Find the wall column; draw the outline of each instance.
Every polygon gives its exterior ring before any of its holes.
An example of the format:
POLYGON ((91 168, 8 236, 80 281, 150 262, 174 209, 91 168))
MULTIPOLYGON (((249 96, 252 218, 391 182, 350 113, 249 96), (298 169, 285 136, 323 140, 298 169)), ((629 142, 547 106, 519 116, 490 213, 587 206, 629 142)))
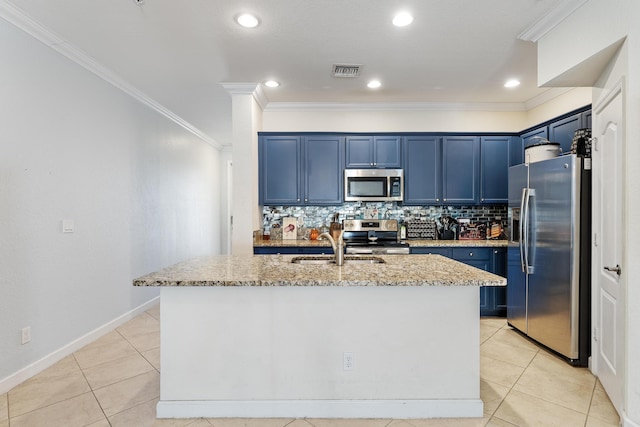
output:
POLYGON ((236 255, 253 253, 253 231, 261 227, 262 223, 262 213, 258 203, 258 139, 257 132, 261 129, 262 121, 262 107, 264 98, 257 83, 226 83, 222 86, 232 95, 232 132, 233 136, 232 151, 232 203, 233 225, 231 236, 231 254, 236 255))

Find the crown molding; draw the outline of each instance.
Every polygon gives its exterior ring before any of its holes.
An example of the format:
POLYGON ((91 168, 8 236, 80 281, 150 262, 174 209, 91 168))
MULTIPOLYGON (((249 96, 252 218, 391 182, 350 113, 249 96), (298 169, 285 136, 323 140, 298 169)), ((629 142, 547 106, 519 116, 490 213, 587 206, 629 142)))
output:
POLYGON ((553 99, 562 95, 572 90, 573 88, 557 87, 559 88, 550 88, 546 91, 539 95, 535 97, 530 99, 524 103, 526 107, 526 112, 533 109, 548 102, 553 99))
POLYGON ((589 0, 566 0, 560 2, 545 15, 517 36, 518 39, 525 41, 537 42, 566 18, 588 1, 589 0))
POLYGON ((139 90, 112 71, 98 62, 86 53, 72 45, 50 30, 40 24, 7 0, 0 0, 0 17, 52 49, 56 51, 140 102, 172 121, 218 150, 222 149, 222 145, 203 132, 139 90))
POLYGON ((323 102, 319 103, 299 102, 269 102, 264 110, 266 112, 305 112, 316 111, 320 112, 325 111, 456 111, 519 112, 526 111, 525 103, 442 103, 420 102, 394 103, 331 103, 323 102))
POLYGON ((252 95, 260 107, 264 110, 268 106, 269 102, 262 89, 260 83, 231 83, 226 82, 220 84, 229 94, 234 95, 252 95))

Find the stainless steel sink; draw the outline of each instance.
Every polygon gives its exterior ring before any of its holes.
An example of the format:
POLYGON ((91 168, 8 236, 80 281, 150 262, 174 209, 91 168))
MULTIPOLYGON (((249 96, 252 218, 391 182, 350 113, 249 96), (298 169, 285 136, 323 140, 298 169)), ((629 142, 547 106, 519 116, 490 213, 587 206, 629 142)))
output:
MULTIPOLYGON (((335 257, 331 256, 301 256, 293 258, 291 262, 295 264, 325 265, 335 264, 335 257)), ((345 256, 344 260, 345 264, 380 264, 385 262, 382 258, 373 256, 345 256)))

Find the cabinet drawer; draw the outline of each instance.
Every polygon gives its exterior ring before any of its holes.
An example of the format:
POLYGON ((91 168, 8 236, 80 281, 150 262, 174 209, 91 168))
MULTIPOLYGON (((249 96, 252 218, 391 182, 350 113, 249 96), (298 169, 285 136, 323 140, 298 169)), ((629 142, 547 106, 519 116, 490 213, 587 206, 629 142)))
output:
POLYGON ((472 248, 467 247, 463 248, 452 248, 452 254, 454 259, 461 261, 488 261, 490 258, 492 253, 489 248, 472 248))
POLYGON ((413 247, 409 249, 411 254, 435 254, 445 256, 450 258, 452 257, 451 248, 439 247, 413 247))

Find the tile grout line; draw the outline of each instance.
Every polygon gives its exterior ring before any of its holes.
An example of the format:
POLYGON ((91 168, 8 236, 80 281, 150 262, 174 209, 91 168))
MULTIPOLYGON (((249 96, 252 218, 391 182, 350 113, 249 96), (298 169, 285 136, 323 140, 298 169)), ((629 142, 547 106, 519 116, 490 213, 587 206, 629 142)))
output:
POLYGON ((74 361, 75 359, 76 363, 89 387, 92 394, 101 411, 103 414, 104 418, 111 427, 111 424, 99 400, 95 394, 95 392, 93 388, 89 382, 84 371, 80 366, 78 361, 75 355, 75 353, 73 353, 74 361))
POLYGON ((494 411, 490 418, 490 420, 494 418, 494 417, 501 420, 502 421, 507 421, 501 419, 495 415, 506 400, 509 395, 513 390, 513 389, 529 367, 530 367, 533 361, 538 354, 540 350, 541 349, 537 349, 534 355, 518 377, 511 387, 509 387, 509 390, 494 411))

